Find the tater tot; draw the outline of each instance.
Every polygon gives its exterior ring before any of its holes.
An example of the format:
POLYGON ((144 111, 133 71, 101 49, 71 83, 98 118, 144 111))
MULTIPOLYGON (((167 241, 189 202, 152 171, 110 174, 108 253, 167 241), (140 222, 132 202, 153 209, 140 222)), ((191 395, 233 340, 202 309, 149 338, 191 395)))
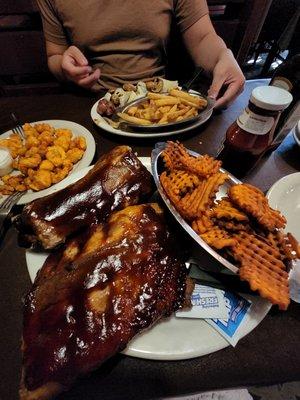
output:
POLYGON ((25 156, 25 157, 29 157, 34 156, 34 155, 39 153, 39 148, 37 146, 33 146, 28 150, 26 151, 25 156))
POLYGON ((20 158, 20 159, 18 164, 19 168, 36 168, 41 162, 41 156, 38 154, 33 155, 35 156, 30 157, 26 157, 20 158))
POLYGON ((69 168, 65 167, 61 168, 58 168, 54 171, 56 172, 51 172, 51 178, 53 183, 55 183, 59 182, 67 176, 69 172, 69 168))
POLYGON ((43 160, 39 166, 39 170, 40 169, 52 171, 54 169, 54 165, 51 161, 47 160, 43 160))
POLYGON ((18 156, 24 156, 27 150, 28 149, 24 146, 21 147, 17 150, 18 156))
POLYGON ((65 136, 61 136, 54 140, 54 145, 62 147, 66 152, 69 149, 71 140, 69 137, 65 136))
POLYGON ((46 145, 50 145, 53 144, 54 140, 55 139, 51 133, 52 132, 47 131, 43 131, 39 136, 39 141, 48 144, 46 145))
POLYGON ((25 144, 25 147, 28 149, 35 146, 36 148, 39 144, 39 140, 36 137, 31 135, 31 136, 28 137, 25 144))
POLYGON ((4 184, 5 185, 0 185, 0 193, 4 195, 10 195, 14 192, 14 188, 11 186, 4 184))
POLYGON ((63 161, 66 157, 66 154, 63 148, 59 146, 52 146, 48 148, 48 150, 46 154, 46 158, 50 161, 57 167, 61 165, 62 165, 63 161))
POLYGON ((48 148, 49 147, 46 143, 42 142, 39 147, 39 151, 37 152, 42 156, 40 157, 45 158, 46 152, 47 154, 48 148))
POLYGON ((67 129, 55 129, 55 135, 58 137, 64 136, 69 138, 70 139, 72 138, 72 134, 71 130, 67 129))
POLYGON ((13 187, 15 188, 18 185, 22 182, 23 178, 21 175, 16 175, 18 176, 11 176, 8 181, 8 184, 13 187))
POLYGON ((32 181, 29 185, 32 189, 36 191, 40 190, 45 189, 51 186, 52 182, 51 176, 51 172, 46 170, 37 170, 34 175, 32 181))
POLYGON ((53 129, 50 125, 45 123, 40 123, 42 124, 35 124, 34 127, 38 133, 42 133, 44 131, 48 131, 52 132, 53 130, 53 129))
POLYGON ((76 148, 75 148, 68 150, 66 154, 68 160, 69 160, 74 164, 79 161, 82 157, 84 153, 84 151, 80 149, 76 148))
POLYGON ((84 137, 80 136, 79 137, 75 137, 71 142, 70 145, 70 149, 77 148, 81 149, 82 150, 86 150, 86 141, 84 137))
POLYGON ((22 192, 27 190, 27 186, 25 184, 21 183, 15 186, 15 188, 16 191, 22 192))

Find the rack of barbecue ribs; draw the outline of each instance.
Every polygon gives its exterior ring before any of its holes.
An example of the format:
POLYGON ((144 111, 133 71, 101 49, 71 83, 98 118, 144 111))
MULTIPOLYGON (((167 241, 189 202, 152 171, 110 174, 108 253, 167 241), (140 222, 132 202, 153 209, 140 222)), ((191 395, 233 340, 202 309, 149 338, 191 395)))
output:
POLYGON ((46 400, 69 388, 77 377, 96 368, 116 353, 124 349, 133 337, 162 318, 170 315, 183 305, 186 277, 186 269, 178 250, 175 240, 166 227, 161 210, 156 203, 131 206, 112 214, 106 223, 95 225, 76 237, 72 238, 50 255, 41 269, 24 302, 23 358, 23 368, 20 394, 21 400, 46 400))
POLYGON ((45 249, 52 249, 58 245, 64 243, 67 237, 94 223, 104 221, 112 212, 144 201, 146 196, 150 194, 153 190, 152 176, 142 164, 130 148, 126 146, 118 146, 102 157, 88 173, 87 175, 75 183, 57 192, 36 200, 25 206, 22 212, 16 219, 15 224, 20 233, 19 238, 20 244, 26 247, 32 247, 41 246, 45 249))

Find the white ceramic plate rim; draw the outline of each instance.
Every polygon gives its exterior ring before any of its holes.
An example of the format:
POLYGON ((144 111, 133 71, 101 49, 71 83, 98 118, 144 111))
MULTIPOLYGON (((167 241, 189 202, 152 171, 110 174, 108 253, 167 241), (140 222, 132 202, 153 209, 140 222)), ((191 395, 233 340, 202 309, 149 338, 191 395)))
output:
MULTIPOLYGON (((89 130, 76 122, 64 120, 44 120, 40 121, 30 122, 31 124, 42 123, 46 123, 51 125, 56 128, 64 128, 72 130, 73 136, 84 136, 86 140, 87 147, 85 152, 81 160, 75 164, 73 169, 67 177, 58 183, 53 185, 46 189, 42 190, 38 192, 33 192, 29 191, 20 198, 17 204, 22 205, 30 202, 38 198, 45 196, 54 192, 61 189, 66 186, 65 182, 68 177, 74 174, 74 173, 87 166, 92 162, 95 152, 96 147, 94 138, 89 130)), ((5 138, 14 132, 10 130, 1 134, 1 138, 5 138)), ((3 200, 6 198, 3 196, 3 200)))
POLYGON ((300 190, 300 172, 296 172, 285 176, 280 179, 274 183, 267 193, 266 197, 267 197, 271 206, 276 209, 280 209, 278 203, 285 193, 285 207, 288 207, 288 212, 285 212, 287 219, 287 225, 285 230, 290 232, 299 239, 300 235, 299 231, 297 232, 293 231, 289 226, 289 221, 295 221, 295 216, 293 219, 294 210, 293 205, 290 204, 288 198, 288 193, 291 188, 300 190))
MULTIPOLYGON (((91 118, 96 125, 102 129, 113 134, 121 136, 141 138, 156 138, 165 137, 173 135, 177 135, 191 130, 203 124, 212 116, 213 110, 208 113, 206 117, 188 126, 180 128, 167 130, 169 132, 161 132, 151 133, 147 131, 143 132, 144 133, 138 132, 126 132, 119 129, 116 129, 109 125, 97 112, 97 107, 98 103, 103 97, 97 101, 92 107, 90 112, 91 118)), ((191 91, 190 93, 201 94, 195 91, 191 91)))
MULTIPOLYGON (((228 342, 214 329, 203 320, 196 319, 178 318, 171 316, 171 317, 158 323, 150 329, 140 334, 129 343, 123 354, 140 358, 156 360, 182 360, 202 356, 219 350, 229 346, 228 342)), ((271 304, 265 300, 257 296, 249 296, 252 302, 251 311, 248 315, 245 323, 240 330, 241 337, 243 337, 253 330, 262 320, 266 315, 271 307, 271 304)), ((32 281, 33 281, 38 270, 43 264, 47 256, 47 253, 35 253, 31 251, 26 251, 26 261, 29 274, 32 281)), ((68 183, 72 183, 84 176, 92 167, 92 166, 83 169, 68 177, 68 183)), ((150 158, 146 157, 140 157, 140 161, 151 171, 151 165, 150 158)))

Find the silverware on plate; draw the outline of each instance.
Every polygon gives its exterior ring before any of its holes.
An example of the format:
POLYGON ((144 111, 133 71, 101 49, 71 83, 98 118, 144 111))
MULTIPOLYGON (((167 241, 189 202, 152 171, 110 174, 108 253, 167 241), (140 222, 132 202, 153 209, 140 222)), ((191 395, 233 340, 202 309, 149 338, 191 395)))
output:
POLYGON ((24 140, 26 139, 26 136, 22 126, 19 121, 15 114, 13 113, 11 113, 11 118, 12 118, 16 125, 13 129, 12 127, 13 134, 14 133, 20 136, 21 139, 24 140))
POLYGON ((7 197, 0 205, 0 239, 1 241, 5 230, 4 227, 6 221, 13 207, 19 200, 23 195, 25 193, 21 192, 17 192, 7 197))
POLYGON ((191 78, 187 83, 183 84, 181 89, 188 92, 191 88, 192 85, 201 74, 204 70, 203 68, 198 66, 199 67, 196 67, 194 72, 191 78))

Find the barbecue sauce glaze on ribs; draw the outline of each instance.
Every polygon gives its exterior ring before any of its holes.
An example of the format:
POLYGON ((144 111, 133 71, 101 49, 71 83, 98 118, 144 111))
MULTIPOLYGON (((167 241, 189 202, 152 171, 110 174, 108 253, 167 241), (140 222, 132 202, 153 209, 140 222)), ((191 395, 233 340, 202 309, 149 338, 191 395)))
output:
POLYGON ((160 319, 168 316, 183 305, 186 279, 186 269, 178 252, 178 245, 166 227, 161 210, 157 204, 145 204, 130 207, 112 214, 107 223, 93 226, 90 230, 66 243, 64 247, 51 254, 40 271, 31 290, 25 298, 24 311, 23 354, 23 374, 20 395, 22 400, 47 399, 68 388, 78 376, 96 368, 117 352, 123 350, 133 337, 160 319))
POLYGON ((51 249, 65 242, 66 238, 93 223, 104 221, 113 211, 122 209, 130 205, 137 204, 145 199, 153 190, 152 176, 142 164, 130 148, 126 146, 118 146, 102 157, 99 160, 88 174, 77 182, 57 192, 34 201, 24 207, 23 211, 16 221, 16 226, 20 232, 19 243, 26 247, 33 247, 39 244, 45 249, 51 249))

